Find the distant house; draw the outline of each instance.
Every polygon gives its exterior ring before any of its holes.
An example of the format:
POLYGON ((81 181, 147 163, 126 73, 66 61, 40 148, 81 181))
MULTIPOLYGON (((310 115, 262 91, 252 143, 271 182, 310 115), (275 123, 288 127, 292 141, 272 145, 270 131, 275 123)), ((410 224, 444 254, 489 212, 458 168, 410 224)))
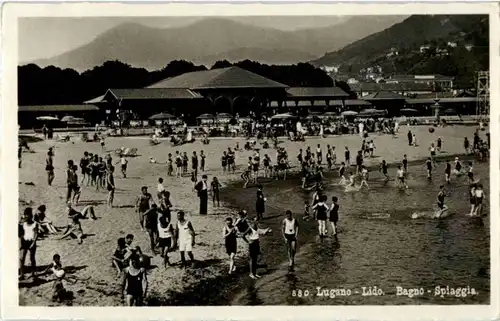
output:
POLYGON ((447 43, 448 47, 454 48, 457 47, 457 43, 455 42, 449 42, 447 43))
POLYGON ((385 83, 381 82, 377 83, 367 82, 361 82, 359 83, 350 85, 351 90, 357 94, 358 98, 361 98, 368 95, 380 92, 393 92, 405 96, 410 96, 422 94, 430 94, 434 91, 432 85, 413 83, 385 83))
POLYGON ((406 83, 425 84, 431 86, 436 90, 439 89, 447 91, 453 89, 453 84, 454 78, 452 77, 445 76, 438 74, 432 75, 395 75, 388 79, 386 79, 386 83, 406 83))
POLYGON ((337 73, 339 68, 339 66, 322 66, 321 69, 325 71, 327 73, 337 73))
POLYGON ((471 44, 466 44, 465 46, 466 50, 471 51, 472 50, 474 46, 471 44))

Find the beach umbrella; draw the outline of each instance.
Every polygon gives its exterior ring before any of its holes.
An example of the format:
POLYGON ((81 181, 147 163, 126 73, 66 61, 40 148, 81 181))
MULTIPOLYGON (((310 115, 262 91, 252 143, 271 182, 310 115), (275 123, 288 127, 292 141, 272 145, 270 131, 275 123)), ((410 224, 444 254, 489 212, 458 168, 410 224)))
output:
POLYGON ((41 116, 36 118, 37 120, 46 121, 58 121, 60 120, 56 117, 50 116, 41 116))
POLYGON ((358 113, 354 111, 348 111, 350 110, 346 111, 345 111, 340 114, 343 116, 354 116, 358 115, 358 113))
POLYGON ((68 122, 73 120, 76 118, 73 116, 64 116, 61 120, 61 122, 68 122))
POLYGON ((404 108, 400 110, 400 112, 405 113, 415 113, 419 112, 415 109, 411 108, 404 108))
POLYGON ((197 117, 197 119, 213 119, 214 117, 213 115, 206 113, 207 114, 203 114, 197 117))
POLYGON ((452 114, 456 114, 457 113, 455 109, 451 108, 449 108, 445 110, 445 114, 450 114, 448 115, 452 114))
POLYGON ((327 112, 323 115, 329 117, 335 116, 339 115, 335 112, 333 112, 329 111, 331 112, 327 112))
POLYGON ((379 115, 384 113, 384 111, 379 110, 371 108, 367 109, 365 109, 360 112, 359 115, 368 116, 375 115, 379 115))
POLYGON ((277 114, 271 117, 271 119, 275 120, 292 119, 297 117, 289 113, 283 113, 281 114, 277 114))
POLYGON ((217 114, 217 118, 233 118, 233 116, 227 113, 219 113, 221 114, 217 114))
POLYGON ((173 115, 168 113, 157 113, 159 114, 155 114, 148 118, 151 120, 168 120, 178 118, 173 115))

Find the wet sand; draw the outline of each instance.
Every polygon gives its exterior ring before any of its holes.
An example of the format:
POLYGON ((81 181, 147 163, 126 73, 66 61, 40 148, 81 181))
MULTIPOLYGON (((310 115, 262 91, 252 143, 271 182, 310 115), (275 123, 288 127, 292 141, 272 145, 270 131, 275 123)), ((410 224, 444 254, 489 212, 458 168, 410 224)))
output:
MULTIPOLYGON (((227 276, 227 259, 221 235, 224 218, 235 215, 236 210, 231 208, 231 189, 239 187, 229 183, 238 179, 251 151, 236 152, 237 175, 223 175, 220 168, 220 156, 222 151, 239 143, 242 148, 246 139, 213 139, 208 146, 198 142, 174 148, 166 141, 151 147, 149 141, 141 138, 108 138, 105 149, 111 151, 115 162, 114 150, 122 146, 138 148, 140 156, 129 159, 128 178, 122 179, 118 166, 115 177, 116 183, 115 208, 107 209, 105 205, 106 194, 84 186, 80 206, 96 202, 97 221, 82 220, 83 232, 89 235, 81 246, 74 240, 56 240, 52 236, 40 241, 37 251, 37 264, 43 267, 50 263, 52 255, 56 253, 61 255, 63 266, 72 268, 72 273, 80 279, 89 279, 73 285, 66 283, 66 289, 73 292, 75 297, 70 304, 82 306, 121 306, 119 283, 115 269, 111 267, 110 258, 116 246, 116 240, 130 233, 135 234, 135 243, 140 246, 146 254, 150 254, 148 236, 139 227, 133 205, 142 185, 147 186, 154 196, 158 177, 163 177, 165 188, 171 192, 171 200, 175 209, 183 209, 197 232, 196 245, 193 252, 198 262, 194 268, 183 270, 176 266, 163 269, 160 256, 153 257, 152 264, 157 267, 148 272, 149 286, 148 305, 172 305, 223 304, 231 301, 231 285, 237 286, 240 278, 247 283, 246 248, 240 241, 238 250, 239 260, 238 264, 239 270, 237 276, 227 276), (168 153, 174 154, 176 150, 186 151, 189 156, 195 151, 203 150, 207 155, 206 166, 209 182, 216 175, 223 185, 230 185, 221 191, 222 208, 213 208, 209 197, 208 216, 198 215, 198 200, 189 176, 178 179, 166 176, 166 164, 148 164, 150 155, 159 161, 165 161, 168 153), (214 287, 225 290, 214 292, 214 287)), ((56 178, 52 187, 47 187, 44 161, 47 149, 54 142, 42 142, 30 144, 35 153, 24 153, 20 177, 19 211, 24 210, 28 203, 35 208, 41 204, 47 205, 47 216, 57 226, 63 226, 68 223, 65 213, 65 170, 67 159, 73 159, 77 165, 84 151, 102 154, 100 144, 80 142, 76 137, 69 143, 56 143, 55 155, 56 178), (26 184, 31 181, 35 186, 26 184)), ((408 146, 406 135, 408 128, 403 126, 397 137, 372 135, 376 147, 374 159, 365 159, 368 165, 379 164, 383 158, 390 163, 402 160, 402 154, 407 154, 409 161, 427 158, 429 144, 440 136, 443 141, 443 155, 463 153, 463 139, 466 135, 471 140, 476 127, 458 126, 437 129, 431 135, 427 126, 411 127, 420 145, 416 147, 408 146)), ((285 141, 279 145, 286 148, 293 166, 297 166, 296 156, 299 148, 310 146, 313 151, 318 143, 325 151, 327 143, 336 147, 338 163, 343 159, 343 146, 349 146, 352 158, 361 144, 361 137, 352 135, 321 138, 310 138, 304 143, 285 141)), ((20 305, 51 305, 51 282, 34 285, 26 281, 20 284, 20 305)), ((268 153, 274 162, 277 154, 273 149, 261 150, 261 155, 268 153)), ((178 251, 169 254, 174 265, 180 261, 178 251)), ((255 189, 249 187, 249 197, 254 198, 255 189)), ((254 208, 248 208, 249 213, 253 216, 254 208)))

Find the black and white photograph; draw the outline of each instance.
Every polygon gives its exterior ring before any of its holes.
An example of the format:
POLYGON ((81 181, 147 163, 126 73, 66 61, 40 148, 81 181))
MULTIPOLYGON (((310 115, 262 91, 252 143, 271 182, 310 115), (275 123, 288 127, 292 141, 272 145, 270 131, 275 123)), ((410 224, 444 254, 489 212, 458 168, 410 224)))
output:
MULTIPOLYGON (((4 30, 4 55, 9 45, 9 59, 4 59, 2 137, 2 171, 2 213, 2 280, 15 288, 2 292, 3 308, 66 308, 69 317, 75 307, 302 306, 352 307, 348 315, 356 319, 356 306, 479 307, 498 317, 498 158, 498 144, 489 135, 498 135, 498 115, 492 110, 498 95, 498 38, 498 6, 482 4, 429 4, 418 6, 375 5, 344 10, 348 5, 333 4, 288 15, 285 5, 281 11, 238 9, 176 12, 165 5, 124 5, 99 8, 100 4, 86 4, 87 11, 79 17, 69 4, 60 8, 47 4, 43 10, 28 10, 32 4, 19 4, 11 8, 17 17, 3 22, 15 25, 4 30), (17 226, 18 240, 11 234, 17 226)), ((135 315, 144 318, 148 309, 135 315)))

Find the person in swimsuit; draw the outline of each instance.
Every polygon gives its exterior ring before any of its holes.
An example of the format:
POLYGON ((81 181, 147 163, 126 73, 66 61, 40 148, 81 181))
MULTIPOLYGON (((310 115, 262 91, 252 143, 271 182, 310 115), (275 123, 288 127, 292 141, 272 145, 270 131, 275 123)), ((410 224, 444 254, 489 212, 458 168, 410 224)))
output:
POLYGON ((405 175, 406 176, 408 176, 408 163, 407 156, 408 155, 404 154, 402 162, 403 168, 405 175))
POLYGON ((40 234, 48 233, 52 234, 56 234, 59 232, 57 228, 53 225, 51 221, 47 219, 45 212, 46 212, 46 207, 45 205, 41 205, 37 208, 37 212, 34 215, 34 221, 38 223, 39 231, 40 234))
POLYGON ((342 162, 341 165, 338 170, 339 171, 339 175, 341 179, 339 182, 339 185, 341 185, 345 184, 346 180, 345 175, 344 176, 346 167, 344 162, 342 162))
POLYGON ((435 167, 435 161, 434 159, 436 155, 436 149, 433 142, 432 144, 431 142, 431 145, 429 149, 430 153, 430 158, 431 162, 435 167))
POLYGON ((48 185, 51 186, 53 181, 55 177, 54 173, 53 158, 53 153, 51 149, 49 149, 48 153, 47 151, 46 165, 45 169, 47 173, 47 177, 48 185))
POLYGON ((227 171, 232 170, 233 174, 235 170, 235 153, 230 149, 232 148, 228 148, 227 159, 227 171))
POLYGON ((227 161, 228 155, 227 157, 226 151, 223 151, 223 153, 221 157, 221 164, 223 171, 224 174, 226 171, 227 165, 227 161))
POLYGON ((143 230, 144 229, 143 214, 150 209, 152 202, 153 202, 152 197, 150 193, 148 193, 148 188, 144 185, 141 189, 142 194, 140 195, 136 201, 135 209, 138 214, 139 222, 140 222, 141 230, 143 230))
POLYGON ((298 159, 299 164, 303 164, 304 160, 303 154, 303 150, 301 149, 300 149, 298 154, 297 157, 297 161, 298 159))
POLYGON ((114 195, 115 191, 114 174, 114 168, 115 167, 111 166, 108 173, 107 178, 107 185, 108 195, 107 204, 109 208, 112 208, 113 207, 114 195))
POLYGON ((433 158, 429 157, 426 162, 427 176, 428 180, 431 180, 432 178, 432 171, 433 167, 432 163, 432 159, 433 158))
POLYGON ((310 211, 311 207, 310 203, 306 200, 304 202, 304 214, 303 219, 304 221, 308 221, 310 218, 310 211))
POLYGON ((318 165, 321 165, 322 161, 322 151, 319 143, 317 146, 316 153, 317 161, 318 165))
POLYGON ((350 152, 347 145, 346 147, 345 145, 345 164, 348 166, 350 166, 350 152))
POLYGON ((288 209, 286 212, 286 217, 282 223, 282 234, 286 243, 289 261, 289 272, 293 272, 294 267, 296 250, 297 244, 297 239, 299 227, 298 222, 293 216, 292 212, 288 209))
POLYGON ((81 184, 83 184, 86 176, 87 176, 87 186, 90 179, 90 176, 86 174, 88 174, 88 167, 90 162, 88 153, 89 152, 85 151, 83 156, 80 161, 81 177, 80 185, 81 184))
POLYGON ((229 257, 229 274, 232 274, 236 269, 234 260, 237 250, 237 238, 236 229, 233 223, 233 221, 231 217, 227 218, 223 227, 223 237, 225 245, 226 252, 229 257))
MULTIPOLYGON (((249 256, 250 278, 256 279, 261 277, 257 274, 258 262, 258 258, 261 253, 259 236, 268 234, 271 230, 270 228, 264 229, 260 229, 256 220, 250 224, 247 222, 248 229, 242 234, 242 238, 249 246, 249 256)), ((241 221, 239 225, 243 225, 241 221)), ((242 215, 246 216, 246 213, 242 215)), ((241 231, 241 229, 238 230, 241 231)))
POLYGON ((399 188, 408 188, 408 186, 405 181, 405 172, 399 164, 397 171, 398 183, 399 188))
POLYGON ((456 176, 460 176, 462 174, 461 169, 462 171, 462 164, 460 162, 458 157, 456 157, 455 160, 455 167, 454 172, 456 176))
POLYGON ((475 215, 477 216, 481 216, 482 214, 483 207, 484 193, 482 184, 478 184, 476 189, 475 192, 476 207, 475 211, 475 215))
POLYGON ((465 136, 463 145, 465 150, 466 155, 469 155, 470 153, 470 143, 467 137, 466 138, 465 136))
POLYGON ((445 196, 446 196, 444 188, 444 184, 440 186, 440 190, 438 193, 437 199, 438 199, 437 203, 438 209, 435 216, 437 218, 441 217, 441 216, 448 208, 444 203, 445 196))
POLYGON ((271 161, 270 157, 266 154, 265 153, 263 160, 264 172, 264 176, 267 178, 271 176, 271 161))
POLYGON ((437 142, 437 151, 441 152, 442 146, 442 141, 441 137, 438 137, 437 142))
POLYGON ((177 212, 178 220, 175 230, 175 238, 179 247, 180 254, 181 258, 181 262, 182 268, 186 266, 185 252, 187 252, 192 264, 194 262, 194 257, 192 251, 192 249, 195 244, 195 232, 193 227, 190 221, 185 220, 185 213, 182 211, 177 212))
POLYGON ((339 207, 338 202, 338 198, 335 196, 333 196, 332 199, 332 206, 330 207, 329 214, 329 219, 332 229, 332 233, 335 237, 337 233, 337 225, 339 217, 338 216, 339 207))
POLYGON ((321 195, 319 202, 315 204, 312 208, 315 213, 316 219, 318 223, 319 236, 322 237, 327 235, 326 221, 327 217, 327 213, 329 209, 325 202, 328 198, 324 195, 321 195))
POLYGON ((150 247, 153 254, 156 254, 155 247, 156 242, 158 237, 158 216, 159 218, 158 212, 157 205, 153 203, 150 209, 143 213, 143 218, 144 226, 149 236, 150 242, 150 247))
POLYGON ((263 186, 259 184, 257 192, 256 207, 257 220, 263 219, 263 216, 265 212, 265 203, 267 199, 264 197, 263 190, 262 192, 263 186))
POLYGON ((69 218, 71 219, 74 217, 78 217, 78 219, 87 219, 87 214, 89 214, 90 218, 93 220, 97 220, 97 219, 93 205, 88 205, 83 208, 80 212, 74 209, 71 202, 67 202, 66 205, 66 211, 69 218))
POLYGON ((384 182, 387 182, 389 180, 388 169, 388 165, 385 160, 382 160, 382 162, 380 166, 380 170, 384 176, 384 182))
POLYGON ((246 170, 242 173, 241 178, 243 179, 244 183, 243 188, 246 188, 248 184, 250 181, 250 177, 252 170, 252 159, 253 158, 249 157, 246 170))
POLYGON ((125 296, 127 306, 141 306, 145 297, 147 293, 148 284, 146 270, 145 268, 140 266, 139 257, 133 256, 130 261, 130 265, 124 269, 123 277, 122 282, 122 300, 125 296))
POLYGON ((168 153, 167 166, 167 175, 169 176, 173 176, 173 165, 172 154, 170 153, 168 153))
POLYGON ((182 175, 182 157, 179 152, 180 151, 176 151, 175 163, 176 165, 176 172, 175 176, 177 177, 181 177, 182 175))
POLYGON ((125 238, 120 237, 122 238, 118 238, 117 243, 117 247, 114 252, 111 258, 112 264, 117 270, 117 276, 121 275, 122 271, 126 265, 126 261, 125 258, 127 251, 125 239, 125 238))
POLYGON ((188 152, 184 152, 182 158, 182 175, 186 175, 188 173, 188 169, 189 159, 187 153, 188 152))
POLYGON ((451 182, 451 163, 450 165, 449 160, 447 160, 445 166, 445 177, 446 183, 450 184, 451 182))
POLYGON ((468 168, 468 173, 467 173, 468 175, 469 183, 473 183, 474 181, 473 164, 474 163, 470 162, 467 164, 469 165, 468 168))
POLYGON ((476 192, 477 184, 471 184, 469 188, 469 198, 471 206, 471 210, 469 214, 467 215, 472 216, 476 215, 475 214, 476 204, 476 192))
POLYGON ((166 215, 162 214, 159 218, 158 223, 158 246, 160 250, 160 254, 163 259, 164 268, 166 269, 168 264, 170 265, 168 253, 172 248, 172 238, 174 234, 174 229, 171 223, 168 219, 166 215))
POLYGON ((20 246, 21 252, 22 250, 20 265, 20 278, 24 279, 25 260, 29 251, 31 265, 32 277, 35 278, 36 266, 36 253, 38 234, 38 225, 34 219, 33 211, 31 207, 27 207, 24 211, 23 217, 24 221, 20 227, 21 233, 20 246))
POLYGON ((205 155, 203 150, 201 150, 200 153, 200 171, 203 172, 205 171, 206 155, 205 155))
POLYGON ((361 182, 359 188, 363 188, 361 187, 366 186, 368 189, 369 187, 367 183, 368 178, 369 174, 368 170, 367 169, 363 164, 361 167, 361 173, 360 171, 361 177, 361 182))
POLYGON ((123 178, 126 178, 127 171, 128 161, 124 155, 120 155, 120 159, 119 162, 121 166, 121 170, 123 178))
POLYGON ((213 202, 213 206, 215 207, 217 201, 217 207, 220 207, 220 187, 222 187, 217 177, 214 177, 211 183, 211 189, 213 202))
POLYGON ((373 157, 373 155, 375 147, 373 140, 372 139, 369 143, 369 146, 368 144, 369 148, 368 148, 370 155, 370 157, 373 157))
POLYGON ((78 240, 78 244, 82 244, 84 235, 81 225, 79 216, 76 215, 72 216, 71 220, 67 227, 62 236, 57 239, 61 240, 69 236, 74 239, 76 238, 78 240))
POLYGON ((255 183, 256 185, 258 180, 259 166, 259 158, 260 157, 256 156, 251 160, 253 174, 252 176, 254 185, 255 183))

